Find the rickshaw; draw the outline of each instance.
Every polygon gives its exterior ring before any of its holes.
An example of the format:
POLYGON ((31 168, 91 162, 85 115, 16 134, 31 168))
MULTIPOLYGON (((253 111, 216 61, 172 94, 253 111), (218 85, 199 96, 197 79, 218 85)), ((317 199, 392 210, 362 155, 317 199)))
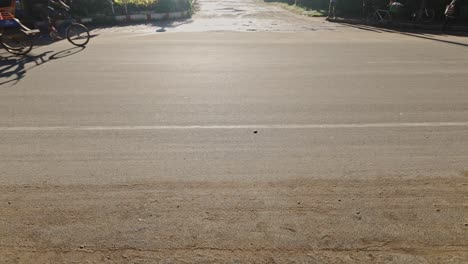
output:
POLYGON ((16 5, 16 0, 0 0, 0 45, 10 53, 16 55, 24 55, 31 51, 33 44, 33 40, 34 36, 40 32, 39 30, 32 30, 28 28, 24 25, 15 17, 16 5))

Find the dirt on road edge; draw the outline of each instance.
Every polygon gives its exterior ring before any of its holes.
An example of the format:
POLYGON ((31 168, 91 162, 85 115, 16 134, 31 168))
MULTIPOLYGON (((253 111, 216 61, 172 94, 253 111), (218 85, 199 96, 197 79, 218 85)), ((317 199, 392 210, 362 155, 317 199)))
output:
POLYGON ((457 178, 430 178, 382 180, 299 180, 268 182, 165 182, 141 183, 113 186, 0 186, 0 254, 4 263, 109 263, 288 263, 467 263, 468 252, 466 208, 463 203, 468 178, 462 176, 457 178))

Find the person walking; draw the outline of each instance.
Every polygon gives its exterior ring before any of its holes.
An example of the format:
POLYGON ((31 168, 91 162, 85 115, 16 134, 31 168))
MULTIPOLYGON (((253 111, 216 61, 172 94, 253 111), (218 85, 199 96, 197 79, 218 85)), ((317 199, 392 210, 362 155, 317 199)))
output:
POLYGON ((366 20, 369 15, 370 15, 374 8, 374 5, 373 0, 362 0, 362 7, 361 14, 361 18, 363 21, 366 20))
POLYGON ((449 5, 448 4, 444 13, 445 17, 444 23, 442 29, 443 32, 445 32, 455 21, 458 15, 458 1, 456 0, 452 0, 449 5))
POLYGON ((329 11, 328 10, 328 15, 327 19, 336 19, 336 10, 337 0, 330 0, 329 11))

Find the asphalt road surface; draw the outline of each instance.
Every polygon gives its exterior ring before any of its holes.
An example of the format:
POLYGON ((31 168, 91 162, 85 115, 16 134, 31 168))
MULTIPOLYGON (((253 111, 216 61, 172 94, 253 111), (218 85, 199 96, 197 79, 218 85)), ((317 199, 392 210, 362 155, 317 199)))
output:
POLYGON ((259 0, 197 0, 196 11, 192 18, 179 21, 175 21, 155 22, 151 24, 144 24, 136 26, 110 28, 104 31, 152 33, 157 32, 210 32, 230 31, 253 32, 281 32, 318 31, 333 30, 344 27, 337 24, 330 24, 322 18, 311 18, 298 15, 285 10, 273 4, 265 3, 259 0))
POLYGON ((319 30, 243 32, 222 27, 217 31, 157 32, 158 26, 137 26, 96 30, 96 35, 85 49, 72 48, 69 43, 61 42, 36 48, 28 58, 14 58, 2 53, 0 65, 0 263, 467 263, 468 254, 466 194, 468 189, 468 40, 463 37, 392 32, 334 24, 323 26, 321 20, 309 19, 310 26, 319 30))

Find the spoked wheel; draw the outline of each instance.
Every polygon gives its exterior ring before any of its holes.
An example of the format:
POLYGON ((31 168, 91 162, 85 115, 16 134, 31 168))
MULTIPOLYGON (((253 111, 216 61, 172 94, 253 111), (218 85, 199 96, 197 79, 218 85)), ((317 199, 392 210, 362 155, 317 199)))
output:
POLYGON ((27 34, 20 30, 14 30, 16 31, 5 32, 1 35, 0 40, 3 47, 10 53, 16 55, 24 55, 28 53, 32 50, 33 46, 33 37, 27 34))
POLYGON ((80 47, 84 47, 89 41, 90 37, 90 35, 89 31, 86 26, 83 25, 78 23, 73 23, 67 28, 66 32, 66 36, 69 42, 76 46, 80 47))

